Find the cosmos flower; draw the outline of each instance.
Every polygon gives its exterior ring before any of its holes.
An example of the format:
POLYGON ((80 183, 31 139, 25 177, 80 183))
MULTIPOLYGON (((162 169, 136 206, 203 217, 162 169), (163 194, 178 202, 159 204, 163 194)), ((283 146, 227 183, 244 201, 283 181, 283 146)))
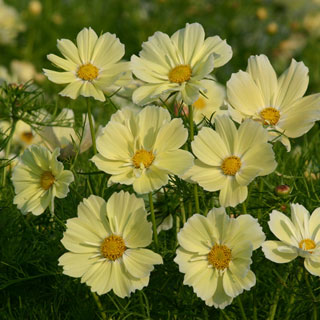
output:
POLYGON ((107 202, 100 197, 92 195, 78 205, 78 217, 67 220, 67 228, 61 241, 68 251, 59 258, 59 265, 63 267, 63 273, 72 277, 81 278, 81 283, 85 282, 92 290, 100 295, 112 291, 121 298, 128 296, 137 289, 139 290, 148 285, 150 273, 154 268, 154 264, 159 264, 163 263, 161 256, 146 248, 152 242, 152 230, 151 223, 147 221, 143 199, 139 199, 134 195, 122 191, 112 195, 107 202))
POLYGON ((218 36, 210 37, 205 39, 205 34, 202 26, 197 23, 189 24, 187 23, 185 28, 179 30, 170 37, 166 34, 161 32, 157 32, 145 42, 142 45, 142 50, 137 58, 134 54, 131 58, 131 68, 135 76, 145 83, 133 93, 133 101, 137 104, 145 104, 156 99, 161 95, 166 93, 169 94, 175 92, 179 93, 177 100, 182 100, 189 105, 194 103, 199 97, 199 92, 206 89, 200 81, 206 77, 216 68, 225 64, 231 59, 232 51, 230 46, 218 36))
POLYGON ((263 176, 269 174, 274 171, 277 165, 272 147, 268 140, 268 133, 260 124, 252 120, 248 119, 241 124, 238 130, 231 119, 226 116, 217 116, 215 119, 215 130, 204 126, 199 132, 192 143, 192 150, 197 159, 191 169, 185 174, 198 184, 208 191, 215 191, 220 190, 219 198, 221 207, 235 206, 244 201, 247 197, 248 192, 247 185, 258 176, 263 176))
POLYGON ((287 263, 299 256, 304 258, 304 267, 313 275, 320 276, 320 208, 315 209, 311 215, 311 216, 304 206, 297 204, 291 204, 291 219, 284 214, 274 209, 270 215, 269 227, 272 232, 280 241, 276 241, 272 240, 266 241, 262 244, 262 249, 267 259, 277 263, 287 263))
POLYGON ((66 71, 60 72, 44 69, 45 74, 51 82, 62 84, 70 83, 65 89, 60 92, 60 95, 69 97, 75 99, 80 95, 87 97, 92 97, 97 100, 105 101, 104 91, 109 87, 128 70, 128 62, 119 62, 124 54, 124 46, 114 34, 106 33, 98 37, 94 30, 90 28, 85 28, 77 35, 77 46, 71 41, 66 39, 58 40, 57 47, 61 52, 65 59, 59 57, 51 53, 47 57, 54 65, 66 71))
POLYGON ((293 58, 289 68, 278 78, 268 59, 264 54, 259 56, 251 56, 248 61, 248 67, 247 72, 240 71, 232 75, 231 79, 227 82, 227 98, 232 107, 240 114, 242 118, 251 118, 258 121, 268 128, 270 135, 270 139, 278 138, 287 148, 289 152, 291 148, 289 138, 293 138, 300 137, 311 129, 315 122, 320 119, 320 94, 315 94, 303 97, 307 89, 309 80, 308 73, 308 68, 301 62, 296 62, 293 58))
POLYGON ((111 175, 109 181, 113 183, 119 183, 129 185, 133 185, 134 190, 138 193, 147 193, 158 189, 167 184, 169 174, 181 175, 193 165, 193 156, 187 151, 179 149, 186 141, 188 136, 188 131, 183 125, 182 120, 177 118, 172 120, 168 111, 162 108, 154 106, 148 106, 137 112, 131 108, 125 108, 114 114, 97 139, 97 146, 98 154, 91 159, 99 169, 111 175))
POLYGON ((265 238, 263 231, 256 219, 249 215, 242 215, 236 218, 230 218, 225 212, 225 208, 213 208, 206 217, 195 213, 185 224, 178 234, 178 239, 180 247, 177 250, 177 255, 174 260, 179 266, 179 271, 185 274, 184 279, 184 284, 193 287, 194 292, 209 306, 213 305, 217 308, 224 308, 231 303, 234 298, 243 292, 243 290, 248 290, 255 285, 256 281, 254 273, 250 270, 252 251, 260 247, 265 238))
POLYGON ((44 147, 35 145, 33 145, 26 149, 20 159, 20 162, 13 168, 12 180, 15 190, 16 195, 14 198, 14 202, 23 214, 31 212, 35 215, 40 215, 48 206, 52 214, 54 211, 54 197, 61 198, 66 197, 69 191, 68 186, 74 179, 72 172, 68 170, 64 170, 63 164, 57 160, 59 153, 59 149, 57 149, 52 153, 44 147))

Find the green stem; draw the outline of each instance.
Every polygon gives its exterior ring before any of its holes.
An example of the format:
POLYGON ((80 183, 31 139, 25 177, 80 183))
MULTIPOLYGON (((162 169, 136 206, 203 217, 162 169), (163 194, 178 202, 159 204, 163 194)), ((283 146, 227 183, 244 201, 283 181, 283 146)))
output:
POLYGON ((247 319, 243 306, 241 299, 241 298, 239 295, 237 301, 238 302, 240 310, 241 315, 243 320, 247 320, 247 319))
POLYGON ((186 222, 186 213, 182 197, 180 200, 180 205, 182 218, 183 226, 186 222))
MULTIPOLYGON (((189 112, 189 119, 190 137, 190 141, 191 143, 194 139, 194 129, 193 112, 193 106, 191 105, 188 106, 189 112)), ((199 201, 198 188, 197 184, 195 184, 194 187, 194 193, 195 205, 196 213, 200 213, 199 201)), ((191 147, 190 148, 191 150, 191 147)))
POLYGON ((90 103, 89 102, 89 98, 87 98, 87 106, 89 121, 91 135, 92 139, 92 143, 94 154, 97 154, 96 143, 95 136, 95 132, 93 124, 91 109, 90 103))
POLYGON ((245 214, 247 214, 246 202, 245 200, 242 204, 243 212, 245 214))
MULTIPOLYGON (((10 153, 11 147, 11 143, 12 139, 16 126, 16 122, 17 121, 13 120, 11 128, 10 133, 7 139, 7 142, 5 150, 5 156, 6 162, 8 158, 10 153)), ((2 184, 3 188, 6 184, 6 177, 8 165, 7 165, 3 167, 3 171, 2 184)))
MULTIPOLYGON (((262 199, 263 183, 264 182, 262 177, 260 177, 259 192, 259 203, 261 206, 262 199)), ((260 207, 258 210, 258 220, 261 221, 262 215, 262 210, 260 207)))
POLYGON ((303 271, 303 267, 299 267, 301 268, 298 268, 298 272, 296 280, 297 284, 297 287, 293 289, 292 293, 290 297, 289 303, 287 307, 287 312, 285 320, 290 320, 291 318, 291 314, 295 300, 297 291, 297 289, 301 280, 303 271))
POLYGON ((313 305, 313 320, 317 320, 318 318, 318 314, 317 307, 316 298, 313 292, 309 279, 309 275, 307 271, 305 270, 304 269, 305 277, 305 282, 306 282, 309 293, 312 299, 313 305))
MULTIPOLYGON (((270 308, 268 320, 273 320, 275 316, 277 308, 278 303, 282 289, 282 286, 278 286, 276 290, 272 304, 270 308)), ((282 283, 284 284, 288 278, 289 272, 288 270, 284 275, 283 280, 282 278, 282 283)))
POLYGON ((149 203, 150 207, 151 215, 153 230, 154 241, 155 243, 156 250, 157 252, 159 247, 158 240, 157 229, 155 216, 154 209, 153 201, 152 197, 152 193, 151 192, 148 194, 149 198, 149 203))
POLYGON ((99 298, 95 292, 92 292, 93 297, 96 303, 100 313, 103 320, 107 320, 107 316, 104 310, 103 309, 101 302, 99 298))

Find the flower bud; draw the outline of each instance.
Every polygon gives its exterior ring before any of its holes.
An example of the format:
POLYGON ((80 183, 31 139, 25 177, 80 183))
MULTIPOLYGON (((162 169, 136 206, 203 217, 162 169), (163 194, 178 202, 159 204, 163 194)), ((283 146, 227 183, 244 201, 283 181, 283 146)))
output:
POLYGON ((291 190, 290 186, 286 185, 280 185, 275 188, 275 193, 280 196, 284 196, 290 194, 291 190))

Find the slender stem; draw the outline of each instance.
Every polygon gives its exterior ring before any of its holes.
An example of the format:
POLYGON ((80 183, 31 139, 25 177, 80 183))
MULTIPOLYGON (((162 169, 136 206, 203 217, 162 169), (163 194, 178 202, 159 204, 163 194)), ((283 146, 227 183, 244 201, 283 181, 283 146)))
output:
POLYGON ((237 301, 238 302, 240 310, 241 315, 243 320, 247 320, 247 319, 243 306, 241 299, 241 298, 239 295, 237 301))
POLYGON ((245 200, 242 204, 243 212, 245 214, 247 214, 246 202, 245 200))
MULTIPOLYGON (((194 140, 194 129, 193 112, 193 106, 191 105, 188 106, 189 112, 189 119, 190 137, 190 142, 194 140)), ((200 213, 199 198, 198 192, 198 188, 197 184, 194 184, 194 193, 195 205, 196 213, 200 213)))
POLYGON ((143 299, 141 291, 139 291, 139 300, 142 314, 145 316, 144 302, 143 299))
MULTIPOLYGON (((11 144, 12 139, 16 126, 16 122, 17 121, 13 120, 11 128, 10 133, 7 139, 7 142, 5 150, 5 156, 6 162, 10 154, 11 144)), ((6 184, 6 179, 7 169, 9 165, 7 165, 3 167, 3 171, 2 184, 3 188, 6 184)))
POLYGON ((107 316, 104 310, 103 309, 101 302, 98 296, 95 292, 92 292, 93 297, 96 303, 100 313, 103 320, 107 320, 107 316))
POLYGON ((87 98, 87 106, 89 121, 91 135, 92 139, 92 143, 94 154, 97 154, 96 143, 95 136, 95 132, 93 124, 91 109, 90 102, 89 103, 89 98, 87 98))
POLYGON ((317 320, 318 318, 318 313, 317 309, 316 298, 313 292, 309 279, 309 275, 307 271, 305 270, 304 269, 305 277, 305 281, 310 295, 312 299, 313 305, 313 320, 317 320))
MULTIPOLYGON (((262 199, 263 183, 264 182, 262 177, 260 177, 259 190, 259 203, 261 206, 262 199)), ((262 210, 260 207, 258 210, 258 220, 260 221, 262 217, 262 210)))
POLYGON ((180 201, 180 206, 181 210, 182 220, 183 226, 186 222, 186 213, 184 205, 183 198, 181 198, 180 201))
POLYGON ((152 193, 150 192, 148 196, 149 196, 149 202, 151 214, 152 223, 153 229, 153 233, 155 245, 157 252, 159 247, 158 240, 157 229, 155 216, 154 209, 153 201, 152 197, 152 193))
MULTIPOLYGON (((278 303, 282 289, 283 286, 278 286, 276 290, 272 304, 270 308, 268 320, 273 320, 275 316, 277 308, 278 303)), ((289 273, 289 271, 287 271, 284 275, 282 282, 285 283, 288 277, 289 273)))

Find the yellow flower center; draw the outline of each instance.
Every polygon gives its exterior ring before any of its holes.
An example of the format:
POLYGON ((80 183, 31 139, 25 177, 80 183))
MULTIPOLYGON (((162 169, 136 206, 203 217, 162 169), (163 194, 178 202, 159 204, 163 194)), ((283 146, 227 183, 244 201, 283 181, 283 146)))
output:
POLYGON ((55 180, 55 178, 50 171, 46 171, 44 172, 43 172, 40 179, 40 183, 41 187, 45 190, 48 190, 53 184, 55 180))
POLYGON ((211 249, 208 255, 208 259, 209 263, 217 269, 219 270, 223 270, 229 266, 229 262, 231 261, 231 251, 227 246, 223 245, 219 245, 215 244, 211 249))
POLYGON ((111 235, 111 236, 105 238, 101 245, 100 249, 103 256, 108 259, 114 261, 122 256, 126 249, 127 249, 124 242, 123 238, 120 236, 115 235, 111 235))
POLYGON ((199 97, 194 103, 193 105, 196 109, 201 110, 205 108, 206 106, 206 102, 204 98, 203 97, 199 97))
POLYGON ((221 167, 222 170, 225 175, 230 175, 234 176, 239 170, 241 167, 241 161, 239 157, 235 156, 231 156, 223 160, 221 167))
POLYGON ((77 72, 77 76, 83 80, 90 81, 91 81, 97 78, 98 76, 98 72, 99 72, 98 68, 91 64, 92 63, 87 63, 87 64, 80 66, 77 72))
POLYGON ((152 163, 155 158, 155 157, 151 151, 147 151, 143 149, 136 151, 132 159, 134 167, 136 168, 140 168, 141 166, 142 163, 144 167, 144 168, 148 168, 152 163))
POLYGON ((300 248, 306 251, 313 249, 317 246, 316 245, 314 241, 310 239, 304 239, 299 242, 299 248, 300 248))
POLYGON ((175 67, 169 72, 169 73, 168 77, 170 81, 170 82, 177 83, 182 83, 189 80, 191 77, 192 71, 190 66, 188 65, 179 65, 175 67))
POLYGON ((32 144, 31 143, 34 137, 31 131, 24 131, 21 135, 20 137, 22 141, 28 144, 32 144))
POLYGON ((277 109, 270 107, 263 109, 260 113, 260 115, 263 120, 265 125, 269 125, 268 124, 272 125, 276 125, 278 122, 280 118, 280 113, 277 109))

